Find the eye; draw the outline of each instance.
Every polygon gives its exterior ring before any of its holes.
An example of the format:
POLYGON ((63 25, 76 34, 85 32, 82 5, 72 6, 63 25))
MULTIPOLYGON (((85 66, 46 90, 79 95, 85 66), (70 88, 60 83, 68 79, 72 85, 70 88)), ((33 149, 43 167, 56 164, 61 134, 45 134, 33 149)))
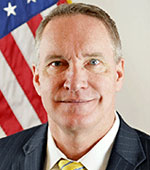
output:
POLYGON ((101 59, 93 58, 91 59, 89 59, 85 64, 85 68, 89 71, 95 73, 101 73, 106 71, 106 66, 102 60, 101 59))
POLYGON ((48 65, 48 67, 54 67, 52 68, 57 67, 55 68, 60 67, 64 67, 68 66, 68 62, 64 60, 54 60, 56 61, 51 61, 48 65))
POLYGON ((97 59, 91 59, 88 64, 93 65, 97 65, 101 62, 97 59))
POLYGON ((67 69, 69 65, 67 61, 65 60, 61 60, 57 59, 59 60, 54 60, 50 62, 47 66, 47 71, 49 74, 53 74, 60 73, 67 69))
POLYGON ((60 61, 55 61, 50 64, 50 65, 54 67, 56 67, 64 65, 64 63, 60 61))

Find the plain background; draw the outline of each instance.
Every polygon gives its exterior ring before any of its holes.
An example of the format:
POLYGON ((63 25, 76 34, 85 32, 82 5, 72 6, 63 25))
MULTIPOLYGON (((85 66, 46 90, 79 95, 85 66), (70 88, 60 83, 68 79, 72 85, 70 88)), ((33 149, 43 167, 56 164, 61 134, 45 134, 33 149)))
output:
POLYGON ((120 113, 125 120, 133 127, 137 128, 150 134, 150 0, 75 0, 72 2, 82 2, 87 3, 94 4, 99 6, 109 13, 111 17, 115 20, 119 31, 122 43, 123 53, 123 57, 125 60, 125 76, 124 85, 121 91, 117 95, 117 104, 116 108, 120 113))
MULTIPOLYGON (((71 0, 74 2, 82 2, 87 3, 94 4, 99 6, 109 13, 111 17, 115 20, 119 31, 122 42, 123 52, 123 57, 125 60, 125 77, 123 89, 117 95, 117 101, 116 108, 127 123, 131 125, 131 126, 146 132, 150 134, 150 73, 150 0, 71 0)), ((31 121, 29 119, 36 114, 27 115, 25 114, 22 116, 16 112, 19 120, 25 124, 22 125, 24 129, 34 126, 40 123, 39 118, 31 121), (24 121, 28 119, 29 121, 24 121)), ((0 126, 0 137, 6 136, 6 135, 0 126)), ((20 114, 20 107, 17 107, 15 111, 19 111, 20 114)), ((30 113, 31 109, 26 107, 26 111, 28 108, 30 110, 26 113, 30 113)), ((50 9, 46 10, 45 15, 50 9)), ((11 96, 12 103, 14 103, 13 99, 11 96)))

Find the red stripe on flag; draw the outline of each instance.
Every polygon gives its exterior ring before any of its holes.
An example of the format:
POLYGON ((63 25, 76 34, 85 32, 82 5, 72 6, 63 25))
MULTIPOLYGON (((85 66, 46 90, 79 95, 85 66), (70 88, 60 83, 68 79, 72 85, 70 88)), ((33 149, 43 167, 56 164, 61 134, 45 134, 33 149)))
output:
POLYGON ((38 27, 42 19, 42 16, 39 14, 35 16, 27 22, 28 25, 31 31, 32 32, 34 37, 35 37, 36 30, 38 27))
POLYGON ((59 0, 57 3, 57 5, 64 4, 64 3, 68 3, 67 0, 59 0))
POLYGON ((45 123, 47 120, 47 115, 43 106, 40 98, 36 92, 32 82, 33 80, 33 76, 31 70, 28 65, 22 54, 17 45, 14 39, 11 34, 10 34, 1 39, 0 40, 1 50, 6 60, 16 77, 24 92, 35 110, 42 123, 45 123))
POLYGON ((16 117, 13 113, 11 109, 6 100, 1 91, 0 92, 0 107, 1 105, 0 112, 0 124, 2 128, 6 134, 6 135, 10 135, 18 132, 22 130, 23 130, 23 129, 16 117))

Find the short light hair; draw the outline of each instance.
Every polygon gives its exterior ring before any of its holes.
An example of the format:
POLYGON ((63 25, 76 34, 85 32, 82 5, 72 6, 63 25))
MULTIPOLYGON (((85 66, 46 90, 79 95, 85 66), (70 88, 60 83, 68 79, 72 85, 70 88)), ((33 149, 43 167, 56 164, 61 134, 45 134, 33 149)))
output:
POLYGON ((120 59, 122 57, 121 42, 117 28, 115 23, 105 11, 98 7, 93 5, 81 3, 74 3, 70 4, 63 4, 58 6, 50 12, 40 24, 36 32, 35 47, 36 63, 38 66, 39 62, 39 48, 42 37, 42 32, 43 34, 44 29, 49 22, 50 21, 56 17, 63 16, 67 16, 79 14, 87 15, 99 19, 104 24, 110 35, 114 49, 114 59, 116 62, 117 63, 120 59))

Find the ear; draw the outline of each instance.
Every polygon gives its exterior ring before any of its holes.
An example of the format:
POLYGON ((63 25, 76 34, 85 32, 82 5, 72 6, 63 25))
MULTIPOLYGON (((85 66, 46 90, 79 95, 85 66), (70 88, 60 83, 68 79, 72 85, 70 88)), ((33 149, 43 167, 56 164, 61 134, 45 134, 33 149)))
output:
POLYGON ((124 77, 124 64, 125 62, 123 58, 122 57, 116 65, 116 91, 120 91, 121 87, 122 88, 124 77))
POLYGON ((40 86, 39 73, 38 67, 36 65, 32 65, 33 77, 33 83, 37 93, 38 93, 39 97, 40 95, 40 86))

